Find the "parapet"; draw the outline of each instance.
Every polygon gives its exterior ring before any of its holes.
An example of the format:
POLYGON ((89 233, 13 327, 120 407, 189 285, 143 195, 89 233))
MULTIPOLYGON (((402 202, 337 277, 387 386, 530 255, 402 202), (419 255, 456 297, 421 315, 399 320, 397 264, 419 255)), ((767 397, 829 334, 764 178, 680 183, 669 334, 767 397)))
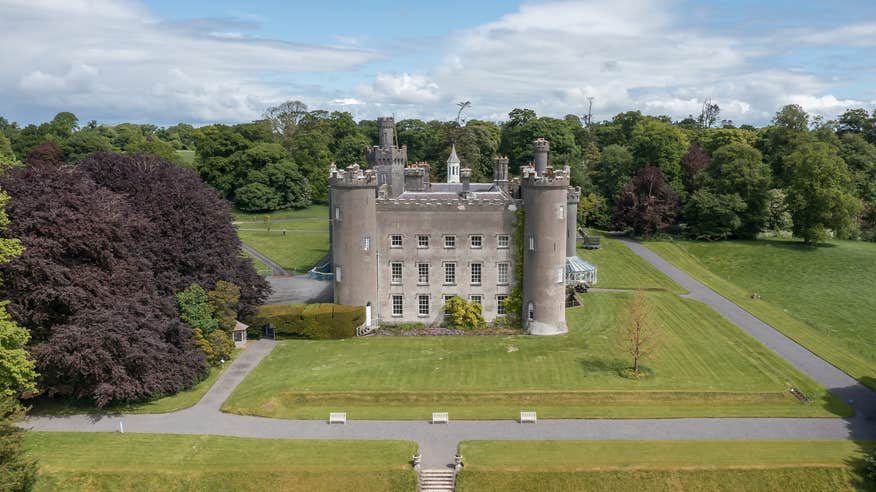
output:
POLYGON ((567 203, 576 203, 580 202, 581 194, 581 187, 572 187, 570 186, 567 193, 567 203))
POLYGON ((533 143, 535 152, 549 152, 550 148, 549 141, 543 138, 537 138, 533 143))
POLYGON ((333 162, 330 168, 330 177, 329 181, 331 186, 352 187, 377 187, 377 176, 375 171, 370 169, 362 170, 358 164, 354 164, 344 169, 338 169, 333 162))
POLYGON ((568 187, 570 182, 570 173, 567 166, 562 170, 554 170, 552 167, 548 166, 542 176, 538 174, 535 167, 531 165, 532 164, 520 167, 521 183, 524 187, 531 186, 548 186, 553 187, 564 186, 568 187))

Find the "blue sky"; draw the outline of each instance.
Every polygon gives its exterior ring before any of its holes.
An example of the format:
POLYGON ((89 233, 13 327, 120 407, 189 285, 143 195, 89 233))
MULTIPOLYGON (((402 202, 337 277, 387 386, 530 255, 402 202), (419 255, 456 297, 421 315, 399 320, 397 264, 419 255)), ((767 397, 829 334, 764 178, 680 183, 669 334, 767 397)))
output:
POLYGON ((876 1, 751 1, 593 0, 558 2, 454 1, 432 2, 344 2, 333 0, 316 2, 121 0, 0 0, 0 31, 5 33, 0 52, 0 115, 24 123, 42 121, 63 110, 74 111, 82 120, 151 122, 161 124, 248 121, 259 117, 265 108, 288 99, 300 99, 313 108, 350 111, 359 118, 394 113, 396 117, 453 118, 457 101, 472 100, 469 117, 501 120, 515 107, 531 107, 541 114, 559 116, 586 113, 587 97, 594 97, 594 115, 599 120, 629 109, 681 118, 697 111, 705 97, 722 106, 722 117, 741 123, 764 124, 782 104, 795 103, 830 119, 850 107, 874 108, 876 97, 876 1))

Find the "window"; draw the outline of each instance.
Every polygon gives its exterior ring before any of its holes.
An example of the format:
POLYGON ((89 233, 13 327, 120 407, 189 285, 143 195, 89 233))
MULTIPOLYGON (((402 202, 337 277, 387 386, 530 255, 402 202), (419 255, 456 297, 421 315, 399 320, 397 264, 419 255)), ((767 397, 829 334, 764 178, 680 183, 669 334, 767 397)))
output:
POLYGON ((418 315, 422 317, 429 315, 429 295, 418 295, 418 315))
POLYGON ((425 249, 429 247, 429 236, 427 235, 418 235, 417 238, 417 247, 421 249, 425 249))
POLYGON ((339 283, 342 281, 342 267, 336 264, 335 269, 335 281, 339 283))
POLYGON ((534 236, 530 236, 529 239, 529 245, 528 249, 531 251, 535 251, 535 240, 534 236))
POLYGON ((456 236, 454 235, 447 235, 449 236, 444 236, 444 247, 449 249, 450 248, 455 248, 456 246, 456 236))
POLYGON ((394 234, 390 236, 390 244, 391 248, 401 248, 403 244, 402 240, 402 236, 398 234, 394 234))
POLYGON ((510 236, 508 235, 498 235, 497 238, 497 248, 501 249, 505 249, 509 248, 510 240, 510 236))
POLYGON ((482 247, 483 240, 483 236, 479 235, 472 235, 470 238, 470 247, 476 249, 478 249, 482 247))
POLYGON ((442 306, 448 302, 451 299, 457 295, 454 294, 444 294, 442 297, 442 306))
POLYGON ((403 295, 393 295, 391 299, 392 307, 392 316, 397 317, 401 317, 403 314, 403 295))
POLYGON ((339 207, 335 207, 334 214, 335 221, 336 220, 341 220, 341 211, 339 207))
POLYGON ((418 263, 418 285, 429 285, 429 263, 418 263))
POLYGON ((557 207, 557 218, 561 220, 565 220, 565 207, 561 205, 557 207))
POLYGON ((391 284, 402 284, 402 262, 391 262, 391 284))
POLYGON ((370 249, 370 237, 368 236, 364 236, 361 241, 361 246, 363 251, 369 251, 370 249))
POLYGON ((531 301, 528 305, 527 313, 527 317, 528 321, 534 321, 535 315, 535 307, 534 305, 531 301))
POLYGON ((506 309, 504 303, 508 296, 505 294, 500 294, 496 296, 497 302, 497 315, 506 315, 506 309))
POLYGON ((480 284, 482 277, 482 263, 471 263, 471 284, 480 284))
POLYGON ((564 280, 564 275, 565 271, 564 267, 558 267, 556 271, 556 283, 564 283, 565 279, 564 280))
POLYGON ((504 285, 509 283, 509 263, 497 263, 497 284, 504 285))
POLYGON ((444 263, 444 285, 456 285, 456 263, 444 263))
POLYGON ((470 295, 470 301, 478 304, 482 305, 482 295, 470 295))
POLYGON ((241 331, 234 331, 233 334, 234 342, 238 342, 239 343, 244 341, 243 338, 245 332, 241 331))

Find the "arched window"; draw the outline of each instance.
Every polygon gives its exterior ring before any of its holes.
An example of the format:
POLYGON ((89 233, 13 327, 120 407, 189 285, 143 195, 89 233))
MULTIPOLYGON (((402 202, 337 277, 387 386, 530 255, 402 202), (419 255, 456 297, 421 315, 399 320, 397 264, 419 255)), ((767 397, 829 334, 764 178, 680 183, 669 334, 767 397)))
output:
POLYGON ((528 321, 534 321, 535 315, 535 307, 534 303, 530 302, 528 305, 527 313, 527 317, 528 321))

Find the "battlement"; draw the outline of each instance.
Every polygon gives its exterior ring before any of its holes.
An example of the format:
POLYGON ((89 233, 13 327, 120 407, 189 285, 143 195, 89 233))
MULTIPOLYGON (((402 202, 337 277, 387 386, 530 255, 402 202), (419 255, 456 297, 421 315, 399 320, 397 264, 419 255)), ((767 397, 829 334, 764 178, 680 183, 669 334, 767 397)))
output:
POLYGON ((549 152, 550 148, 549 141, 543 138, 537 138, 533 143, 535 152, 549 152))
POLYGON ((520 167, 521 181, 522 185, 526 187, 533 186, 544 186, 555 187, 564 186, 568 187, 570 182, 570 173, 567 166, 562 170, 554 170, 552 167, 548 166, 543 174, 539 175, 533 165, 528 165, 520 167))
POLYGON ((494 164, 506 165, 506 167, 509 163, 509 159, 508 156, 504 156, 498 155, 494 157, 494 164))
POLYGON ((333 162, 330 168, 330 177, 329 181, 331 186, 338 187, 377 187, 377 175, 375 171, 370 169, 362 170, 358 164, 354 164, 344 169, 338 169, 333 162))
POLYGON ((391 198, 384 196, 379 196, 377 200, 378 211, 417 211, 421 212, 438 211, 463 213, 467 211, 498 211, 516 209, 517 204, 513 201, 502 198, 475 199, 458 197, 452 198, 428 198, 424 197, 408 198, 391 198))

